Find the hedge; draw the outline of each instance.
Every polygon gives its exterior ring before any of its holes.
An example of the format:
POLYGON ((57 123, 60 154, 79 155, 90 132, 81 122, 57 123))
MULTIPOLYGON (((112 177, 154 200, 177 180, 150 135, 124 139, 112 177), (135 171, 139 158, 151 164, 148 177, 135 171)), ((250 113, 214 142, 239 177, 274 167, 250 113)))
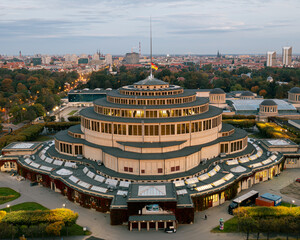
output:
POLYGON ((62 209, 45 210, 25 211, 14 211, 10 213, 8 213, 3 217, 1 221, 4 223, 7 223, 15 225, 36 225, 42 223, 52 223, 60 221, 67 225, 70 225, 75 224, 78 217, 78 214, 69 209, 62 208, 62 209))
POLYGON ((231 119, 227 120, 223 120, 223 123, 231 124, 232 125, 239 128, 250 128, 255 126, 256 122, 254 119, 234 119, 230 120, 231 119))
POLYGON ((231 115, 233 116, 229 115, 222 115, 222 119, 251 119, 255 120, 256 118, 256 116, 254 115, 231 115))
POLYGON ((37 138, 44 128, 44 125, 42 124, 36 124, 32 125, 28 124, 21 128, 11 133, 0 138, 0 148, 2 148, 7 145, 13 142, 22 141, 31 141, 37 138))
POLYGON ((256 206, 258 207, 240 207, 239 209, 235 209, 234 212, 235 215, 244 216, 249 216, 255 218, 265 218, 276 217, 276 218, 280 217, 284 217, 288 216, 300 218, 300 207, 292 207, 294 208, 280 206, 274 207, 262 207, 256 206))

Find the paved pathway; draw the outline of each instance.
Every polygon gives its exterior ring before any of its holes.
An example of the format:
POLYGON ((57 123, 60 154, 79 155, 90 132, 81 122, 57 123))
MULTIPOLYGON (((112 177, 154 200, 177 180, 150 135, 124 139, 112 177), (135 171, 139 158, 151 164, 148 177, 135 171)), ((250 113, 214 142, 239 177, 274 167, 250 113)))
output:
MULTIPOLYGON (((79 214, 78 222, 77 223, 82 226, 87 226, 89 230, 91 230, 94 236, 99 238, 116 240, 121 239, 128 239, 132 240, 139 239, 147 240, 160 239, 186 239, 191 240, 195 239, 224 240, 236 240, 245 239, 245 234, 222 234, 210 233, 210 230, 217 225, 220 218, 227 220, 232 217, 226 211, 230 202, 228 201, 222 205, 195 214, 195 220, 194 224, 184 225, 179 225, 177 234, 167 234, 162 231, 152 231, 148 232, 144 231, 139 232, 137 231, 129 232, 126 225, 120 226, 111 226, 109 214, 100 213, 90 209, 86 209, 74 203, 70 202, 60 194, 49 189, 39 186, 30 187, 28 180, 19 182, 5 173, 0 173, 0 187, 9 187, 21 193, 21 197, 8 204, 13 205, 24 202, 37 202, 50 209, 62 207, 62 204, 66 203, 66 207, 71 209, 79 214), (208 220, 203 220, 205 213, 208 216, 208 220)), ((280 194, 279 190, 286 186, 300 176, 300 169, 291 169, 289 170, 285 170, 280 176, 273 179, 273 180, 255 185, 252 189, 257 190, 263 193, 267 192, 280 194)), ((65 239, 80 240, 88 238, 88 237, 78 236, 80 237, 63 238, 65 239)), ((283 196, 284 201, 292 201, 288 196, 283 196)), ((295 203, 300 205, 300 200, 295 199, 295 203)), ((7 204, 2 204, 0 208, 5 208, 7 204)), ((240 195, 250 190, 247 190, 240 193, 240 195)))

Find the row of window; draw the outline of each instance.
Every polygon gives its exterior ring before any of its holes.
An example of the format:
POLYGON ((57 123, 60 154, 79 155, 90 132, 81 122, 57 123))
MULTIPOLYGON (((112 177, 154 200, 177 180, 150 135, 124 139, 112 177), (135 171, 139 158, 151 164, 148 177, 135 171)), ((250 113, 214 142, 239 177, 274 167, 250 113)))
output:
MULTIPOLYGON (((144 91, 133 91, 123 90, 119 90, 120 94, 129 95, 146 96, 154 96, 171 95, 176 95, 182 93, 183 93, 183 89, 179 89, 181 90, 174 90, 170 91, 166 90, 162 91, 144 91)), ((155 85, 153 88, 156 89, 155 85)), ((161 87, 163 87, 162 85, 161 87)), ((166 85, 165 87, 167 87, 166 85)))
MULTIPOLYGON (((58 144, 57 140, 56 142, 55 140, 55 146, 58 151, 69 154, 73 154, 73 151, 72 144, 60 143, 58 144), (59 149, 58 147, 59 145, 59 149)), ((83 155, 83 149, 82 145, 75 145, 74 147, 74 151, 75 155, 83 155)))
POLYGON ((177 98, 163 99, 135 99, 123 98, 117 97, 107 96, 107 101, 110 102, 119 104, 134 105, 161 105, 180 104, 192 102, 196 100, 196 95, 192 96, 186 97, 177 98))
POLYGON ((214 128, 220 125, 222 120, 221 115, 212 119, 205 120, 189 123, 185 123, 163 124, 160 125, 156 124, 148 125, 144 124, 136 125, 112 123, 108 123, 91 120, 87 119, 83 117, 81 119, 81 125, 85 128, 94 131, 104 133, 109 133, 109 134, 113 133, 119 135, 151 136, 168 135, 183 134, 204 131, 214 128))
POLYGON ((194 115, 202 113, 208 111, 210 105, 206 104, 205 105, 194 107, 183 109, 160 110, 130 110, 115 108, 108 108, 95 105, 94 107, 94 111, 100 114, 102 114, 112 116, 122 117, 139 118, 156 118, 173 117, 177 117, 194 115))
POLYGON ((227 136, 228 136, 234 133, 234 129, 231 130, 227 132, 222 132, 222 137, 227 136))
POLYGON ((247 146, 247 138, 245 138, 243 139, 238 141, 232 142, 230 144, 230 150, 229 147, 229 143, 222 143, 220 146, 221 149, 220 150, 221 153, 227 153, 232 152, 230 153, 241 150, 245 147, 247 146))
POLYGON ((73 137, 76 138, 81 138, 81 134, 78 134, 68 131, 68 134, 73 137))
POLYGON ((14 162, 5 162, 3 166, 5 168, 16 168, 16 163, 14 162))
MULTIPOLYGON (((171 172, 180 171, 180 166, 173 166, 175 167, 171 167, 171 172)), ((124 172, 133 172, 133 168, 129 167, 124 167, 124 172)), ((163 168, 158 168, 157 171, 157 173, 163 173, 163 168)), ((141 172, 143 174, 146 172, 145 169, 142 169, 141 172)))

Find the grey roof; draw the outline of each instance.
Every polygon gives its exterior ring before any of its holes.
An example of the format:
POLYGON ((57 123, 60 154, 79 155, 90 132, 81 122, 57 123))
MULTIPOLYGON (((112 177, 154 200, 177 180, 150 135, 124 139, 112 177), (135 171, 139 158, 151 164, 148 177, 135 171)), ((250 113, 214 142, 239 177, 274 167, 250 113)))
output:
POLYGON ((288 91, 291 93, 300 93, 300 88, 298 87, 294 87, 288 91))
POLYGON ((2 150, 17 151, 23 150, 28 151, 32 151, 38 148, 38 147, 42 145, 42 143, 40 142, 14 142, 2 148, 2 150))
POLYGON ((209 110, 206 112, 196 115, 178 117, 162 118, 129 118, 119 117, 104 115, 99 114, 95 112, 93 107, 89 107, 84 109, 80 111, 80 115, 84 117, 92 119, 106 121, 111 122, 138 123, 161 123, 178 122, 195 121, 199 120, 213 117, 222 114, 222 109, 213 106, 209 106, 209 110))
POLYGON ((235 128, 231 125, 226 123, 222 123, 222 128, 220 132, 227 132, 234 129, 235 128))
POLYGON ((133 84, 136 85, 169 85, 169 83, 163 81, 150 76, 149 75, 146 79, 139 81, 133 84))
MULTIPOLYGON (((185 89, 183 93, 178 94, 174 95, 164 95, 156 96, 158 95, 152 96, 132 95, 128 95, 120 94, 118 90, 112 90, 108 92, 107 91, 107 96, 123 98, 138 99, 154 99, 171 98, 186 97, 195 95, 196 94, 196 90, 194 89, 185 89)), ((162 91, 167 89, 159 89, 161 90, 156 90, 158 91, 162 91)))
POLYGON ((267 106, 277 106, 276 102, 274 102, 274 101, 270 99, 267 99, 263 101, 263 103, 262 101, 260 105, 267 106))
POLYGON ((150 202, 157 201, 157 202, 164 201, 177 201, 176 196, 174 184, 170 182, 166 182, 162 183, 159 182, 155 183, 132 183, 129 188, 128 197, 128 202, 133 202, 140 201, 138 202, 147 201, 152 201, 150 202), (143 196, 145 195, 140 195, 139 192, 140 187, 145 187, 145 188, 149 187, 149 188, 153 187, 157 187, 158 186, 163 186, 165 189, 165 195, 158 195, 152 194, 154 195, 149 195, 143 196))
POLYGON ((242 92, 240 96, 254 96, 254 94, 252 92, 248 91, 244 91, 243 94, 242 92))
POLYGON ((220 88, 216 88, 212 90, 211 89, 210 94, 225 94, 224 90, 223 90, 220 88))
MULTIPOLYGON (((265 100, 261 99, 252 99, 250 100, 228 100, 232 105, 236 111, 257 111, 259 107, 259 105, 265 100)), ((283 111, 293 111, 296 113, 297 110, 296 109, 293 105, 283 100, 277 99, 273 99, 273 100, 278 106, 278 111, 282 110, 283 111)))
POLYGON ((186 142, 186 140, 182 141, 178 141, 162 142, 126 142, 116 141, 120 144, 124 146, 128 146, 140 148, 159 148, 166 147, 177 146, 182 144, 186 142))
POLYGON ((67 130, 73 133, 83 134, 83 132, 81 130, 81 125, 80 124, 72 126, 67 130))
POLYGON ((175 215, 167 214, 145 214, 143 215, 133 215, 129 216, 128 220, 129 222, 142 221, 168 221, 168 220, 172 221, 176 221, 176 219, 175 215))
POLYGON ((113 108, 130 109, 158 109, 177 108, 181 108, 197 106, 205 104, 209 102, 208 99, 208 98, 201 97, 197 97, 195 101, 181 104, 174 104, 166 105, 168 104, 162 105, 134 105, 124 104, 120 104, 109 102, 108 102, 106 98, 101 98, 94 101, 94 105, 113 108))

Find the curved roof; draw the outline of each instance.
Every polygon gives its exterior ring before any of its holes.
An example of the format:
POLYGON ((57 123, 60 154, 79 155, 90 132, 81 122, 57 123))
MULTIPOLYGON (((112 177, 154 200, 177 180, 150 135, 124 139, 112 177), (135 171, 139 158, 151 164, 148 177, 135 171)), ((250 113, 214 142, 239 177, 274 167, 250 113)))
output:
POLYGON ((121 123, 143 123, 148 124, 148 123, 152 124, 178 122, 185 122, 194 121, 211 118, 222 114, 223 110, 217 107, 211 106, 209 106, 209 110, 203 113, 202 113, 195 115, 176 117, 154 118, 132 118, 120 117, 105 115, 99 114, 95 112, 93 107, 89 107, 85 108, 80 111, 80 115, 87 118, 97 120, 108 122, 121 123))
POLYGON ((254 94, 252 92, 248 91, 244 91, 240 96, 254 96, 254 94))
POLYGON ((291 93, 300 93, 300 88, 298 87, 294 87, 288 91, 291 93))
POLYGON ((148 76, 146 79, 139 81, 133 84, 136 85, 169 85, 169 83, 163 81, 155 78, 152 76, 148 76))
POLYGON ((106 98, 101 98, 97 99, 94 101, 94 105, 105 107, 115 108, 122 109, 145 109, 143 110, 152 109, 164 109, 183 108, 188 107, 199 106, 205 104, 206 104, 209 102, 207 98, 201 97, 197 97, 195 101, 186 103, 178 104, 170 104, 160 105, 138 105, 120 104, 116 103, 108 102, 106 98))
POLYGON ((267 106, 277 106, 277 102, 276 104, 273 100, 269 99, 266 99, 268 100, 264 100, 260 105, 267 106))
POLYGON ((223 90, 220 88, 217 88, 213 89, 211 92, 210 90, 210 94, 225 94, 224 90, 223 90))

